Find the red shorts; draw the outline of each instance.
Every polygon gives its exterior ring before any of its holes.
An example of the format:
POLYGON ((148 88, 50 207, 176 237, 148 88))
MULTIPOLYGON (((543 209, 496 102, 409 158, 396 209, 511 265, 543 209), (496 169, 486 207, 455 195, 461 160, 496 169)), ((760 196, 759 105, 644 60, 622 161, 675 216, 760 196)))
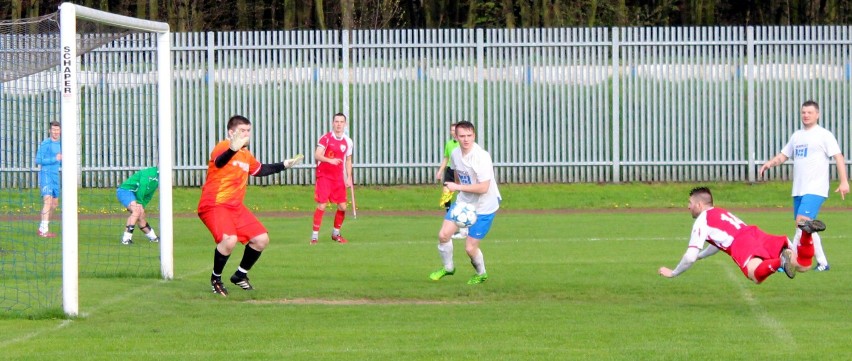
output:
POLYGON ((783 236, 767 234, 755 226, 749 226, 737 234, 729 249, 729 253, 731 257, 737 264, 743 273, 748 277, 747 262, 753 258, 759 258, 765 260, 779 258, 781 252, 787 245, 787 237, 783 236))
POLYGON ((340 179, 333 179, 322 177, 316 178, 315 199, 316 203, 324 203, 331 202, 337 204, 347 202, 347 197, 346 190, 344 181, 340 179))
POLYGON ((238 207, 234 208, 220 206, 207 209, 203 211, 199 212, 199 217, 209 230, 217 244, 223 239, 224 235, 236 235, 242 244, 246 244, 250 239, 268 232, 260 222, 243 204, 238 207))

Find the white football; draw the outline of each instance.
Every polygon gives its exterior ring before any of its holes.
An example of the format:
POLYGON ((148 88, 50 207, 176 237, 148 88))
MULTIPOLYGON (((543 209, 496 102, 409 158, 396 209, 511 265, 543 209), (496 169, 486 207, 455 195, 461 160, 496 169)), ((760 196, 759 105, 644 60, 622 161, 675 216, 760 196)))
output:
POLYGON ((463 228, 467 228, 475 224, 477 217, 474 205, 466 203, 462 203, 456 202, 451 211, 451 219, 455 222, 458 227, 463 228))

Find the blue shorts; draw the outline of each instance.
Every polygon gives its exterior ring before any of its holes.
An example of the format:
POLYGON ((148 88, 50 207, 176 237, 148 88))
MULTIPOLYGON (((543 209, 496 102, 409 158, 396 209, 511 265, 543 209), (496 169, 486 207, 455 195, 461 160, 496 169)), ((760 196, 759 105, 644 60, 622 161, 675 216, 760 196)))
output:
MULTIPOLYGON (((470 227, 468 231, 468 236, 480 240, 484 239, 489 232, 494 218, 497 212, 489 214, 477 214, 477 218, 476 223, 470 227)), ((450 211, 447 211, 444 219, 452 221, 450 211)))
POLYGON ((805 216, 811 219, 816 219, 821 206, 827 198, 821 196, 810 194, 805 194, 807 195, 793 197, 793 207, 794 219, 800 215, 805 216))
POLYGON ((50 174, 42 172, 39 172, 38 176, 38 180, 40 189, 41 197, 49 196, 55 198, 59 198, 61 191, 58 174, 50 174))
POLYGON ((122 188, 118 188, 116 192, 117 198, 122 205, 126 208, 128 208, 132 202, 137 201, 136 197, 134 193, 128 190, 122 188))

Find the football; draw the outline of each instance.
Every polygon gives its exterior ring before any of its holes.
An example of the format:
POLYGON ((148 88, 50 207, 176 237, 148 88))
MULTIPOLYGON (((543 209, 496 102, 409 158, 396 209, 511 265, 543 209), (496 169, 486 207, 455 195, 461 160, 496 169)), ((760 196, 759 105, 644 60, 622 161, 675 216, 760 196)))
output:
POLYGON ((474 205, 466 203, 460 203, 456 202, 451 211, 451 219, 455 222, 458 227, 463 228, 467 228, 475 224, 477 217, 474 205))

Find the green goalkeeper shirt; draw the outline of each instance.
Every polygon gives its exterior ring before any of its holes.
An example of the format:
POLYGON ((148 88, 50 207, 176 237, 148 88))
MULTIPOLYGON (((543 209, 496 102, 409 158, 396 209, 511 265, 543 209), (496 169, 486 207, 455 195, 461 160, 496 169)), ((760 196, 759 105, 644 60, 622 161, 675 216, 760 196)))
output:
POLYGON ((150 167, 136 172, 132 175, 119 186, 119 188, 131 191, 136 195, 136 199, 144 208, 149 203, 157 189, 159 184, 158 175, 159 172, 157 167, 150 167))
POLYGON ((444 151, 444 157, 448 159, 447 167, 448 167, 452 168, 452 164, 451 155, 453 150, 459 147, 459 143, 457 140, 453 139, 449 139, 445 144, 444 151))

